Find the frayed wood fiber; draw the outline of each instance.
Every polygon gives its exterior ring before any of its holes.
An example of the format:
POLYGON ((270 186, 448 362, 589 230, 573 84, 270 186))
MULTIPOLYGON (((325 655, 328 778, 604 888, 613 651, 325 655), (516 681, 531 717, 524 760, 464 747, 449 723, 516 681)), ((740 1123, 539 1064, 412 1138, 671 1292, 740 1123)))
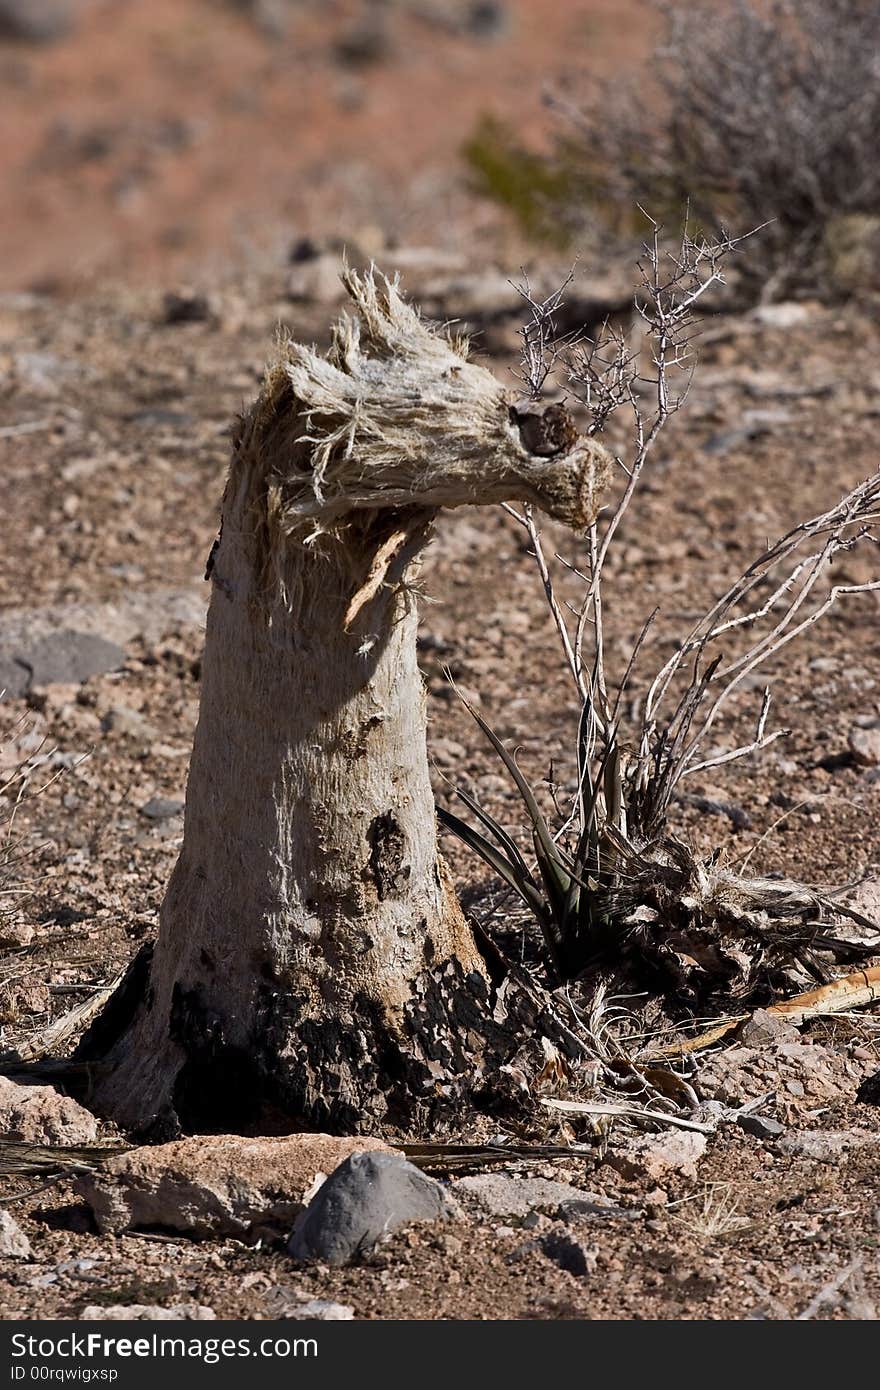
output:
POLYGON ((467 344, 435 330, 401 297, 397 284, 374 271, 361 274, 347 267, 341 275, 356 312, 339 318, 327 355, 290 340, 283 344, 279 359, 269 371, 260 397, 240 424, 229 488, 246 487, 271 548, 288 539, 302 545, 361 526, 370 513, 513 501, 530 502, 578 530, 593 521, 611 472, 607 453, 598 443, 571 430, 563 439, 571 444, 548 453, 546 441, 535 443, 535 413, 518 415, 498 381, 487 370, 467 360, 467 344))

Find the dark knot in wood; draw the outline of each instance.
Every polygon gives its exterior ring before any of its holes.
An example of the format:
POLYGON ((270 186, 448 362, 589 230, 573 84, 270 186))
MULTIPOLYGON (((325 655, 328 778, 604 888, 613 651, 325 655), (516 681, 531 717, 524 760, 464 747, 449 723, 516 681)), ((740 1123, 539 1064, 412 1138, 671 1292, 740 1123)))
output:
POLYGON ((571 414, 564 405, 556 403, 548 406, 542 410, 534 406, 512 405, 510 413, 512 422, 517 425, 523 445, 532 456, 551 457, 573 448, 578 439, 578 432, 571 414))

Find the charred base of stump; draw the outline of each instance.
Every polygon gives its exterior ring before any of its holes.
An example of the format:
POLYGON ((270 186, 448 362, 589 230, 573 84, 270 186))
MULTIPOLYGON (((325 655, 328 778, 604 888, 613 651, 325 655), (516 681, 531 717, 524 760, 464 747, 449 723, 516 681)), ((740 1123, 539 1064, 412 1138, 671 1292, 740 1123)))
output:
POLYGON ((519 1042, 493 1021, 492 987, 482 974, 451 961, 419 980, 397 1026, 392 1026, 374 1000, 358 997, 349 1011, 317 1018, 304 999, 268 991, 256 1015, 248 1047, 230 1041, 227 1025, 195 989, 174 988, 167 1026, 165 1101, 160 1107, 139 1106, 136 1059, 145 1044, 144 1018, 148 1010, 150 948, 145 948, 134 960, 116 994, 80 1042, 74 1060, 86 1064, 92 1081, 86 1099, 93 1109, 118 1120, 141 1141, 162 1142, 183 1133, 235 1130, 282 1131, 302 1127, 343 1134, 366 1128, 436 1134, 481 1088, 519 1042))

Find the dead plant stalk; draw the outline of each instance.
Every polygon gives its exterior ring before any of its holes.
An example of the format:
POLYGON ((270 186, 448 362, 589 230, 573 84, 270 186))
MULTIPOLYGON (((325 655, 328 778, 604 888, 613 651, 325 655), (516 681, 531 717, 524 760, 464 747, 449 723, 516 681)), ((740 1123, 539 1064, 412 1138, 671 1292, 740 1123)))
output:
POLYGON ((510 512, 525 529, 580 709, 576 789, 569 815, 551 832, 519 765, 478 714, 472 712, 512 778, 526 808, 539 872, 534 874, 511 837, 470 797, 462 797, 484 827, 479 831, 441 809, 441 818, 502 876, 538 918, 556 976, 573 979, 606 951, 622 990, 634 984, 633 957, 648 957, 654 989, 658 966, 681 1001, 744 999, 777 968, 801 967, 805 984, 829 978, 814 949, 859 951, 820 929, 835 912, 827 897, 788 881, 741 877, 713 860, 703 862, 667 829, 669 806, 682 779, 759 754, 787 732, 770 726, 770 690, 763 688, 752 736, 727 748, 707 749, 707 739, 744 681, 846 599, 880 590, 880 581, 827 583, 833 562, 861 546, 878 544, 873 528, 880 517, 880 471, 862 483, 825 512, 797 525, 763 551, 676 643, 674 653, 648 681, 641 699, 627 698, 657 611, 646 617, 621 677, 613 681, 609 666, 604 597, 609 558, 665 428, 685 403, 697 360, 695 347, 705 295, 724 281, 728 259, 742 249, 744 238, 692 236, 687 224, 671 249, 658 222, 650 218, 641 260, 632 334, 606 324, 594 340, 555 335, 564 288, 538 302, 525 279, 520 289, 528 308, 517 375, 531 401, 538 401, 554 378, 587 414, 589 436, 602 435, 617 412, 629 415, 629 448, 614 460, 625 481, 607 519, 600 513, 586 531, 582 558, 553 557, 584 584, 580 604, 563 603, 532 507, 510 512))

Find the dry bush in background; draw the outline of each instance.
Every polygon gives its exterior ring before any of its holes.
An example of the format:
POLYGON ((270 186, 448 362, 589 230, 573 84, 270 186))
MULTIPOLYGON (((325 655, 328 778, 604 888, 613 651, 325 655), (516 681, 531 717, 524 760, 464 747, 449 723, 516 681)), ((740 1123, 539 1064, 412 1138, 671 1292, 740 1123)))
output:
POLYGON ((551 974, 561 982, 586 975, 621 988, 659 988, 671 1001, 717 1009, 727 1002, 830 978, 828 963, 876 950, 876 929, 867 920, 849 912, 873 937, 870 948, 841 938, 837 924, 849 911, 819 892, 785 879, 750 878, 717 855, 703 860, 669 829, 669 805, 685 779, 759 753, 784 732, 769 728, 770 689, 759 694, 752 735, 726 748, 711 745, 720 717, 745 681, 840 602, 880 587, 880 582, 833 583, 830 568, 844 553, 879 543, 873 529, 880 520, 880 472, 766 548, 677 640, 671 658, 634 688, 643 645, 657 613, 649 614, 623 671, 611 676, 606 618, 607 558, 667 421, 683 406, 695 364, 693 346, 702 299, 719 282, 740 242, 693 237, 688 229, 670 251, 655 222, 644 250, 636 307, 639 334, 628 336, 607 326, 594 340, 559 338, 554 327, 562 292, 540 302, 522 285, 528 306, 519 374, 527 395, 538 399, 554 379, 587 413, 589 434, 601 435, 618 411, 629 415, 628 454, 615 457, 621 480, 616 501, 588 529, 582 555, 548 558, 533 512, 509 509, 526 530, 580 711, 574 802, 552 829, 515 758, 474 710, 470 710, 516 784, 526 812, 522 835, 511 836, 469 796, 462 796, 481 829, 444 810, 440 816, 521 898, 540 924, 551 974), (583 583, 582 600, 573 608, 558 598, 558 562, 583 583), (534 868, 519 846, 524 839, 534 845, 534 868))
POLYGON ((856 290, 880 270, 880 161, 876 158, 880 119, 880 8, 871 0, 700 0, 695 4, 663 4, 664 36, 638 80, 596 84, 586 97, 578 89, 547 97, 561 118, 554 157, 547 159, 525 152, 497 126, 484 125, 464 152, 483 190, 512 209, 527 233, 558 240, 576 232, 580 246, 592 232, 631 234, 633 206, 645 204, 671 224, 687 200, 693 219, 713 227, 722 222, 739 232, 770 223, 742 270, 751 293, 769 297, 803 292, 819 296, 856 290))

